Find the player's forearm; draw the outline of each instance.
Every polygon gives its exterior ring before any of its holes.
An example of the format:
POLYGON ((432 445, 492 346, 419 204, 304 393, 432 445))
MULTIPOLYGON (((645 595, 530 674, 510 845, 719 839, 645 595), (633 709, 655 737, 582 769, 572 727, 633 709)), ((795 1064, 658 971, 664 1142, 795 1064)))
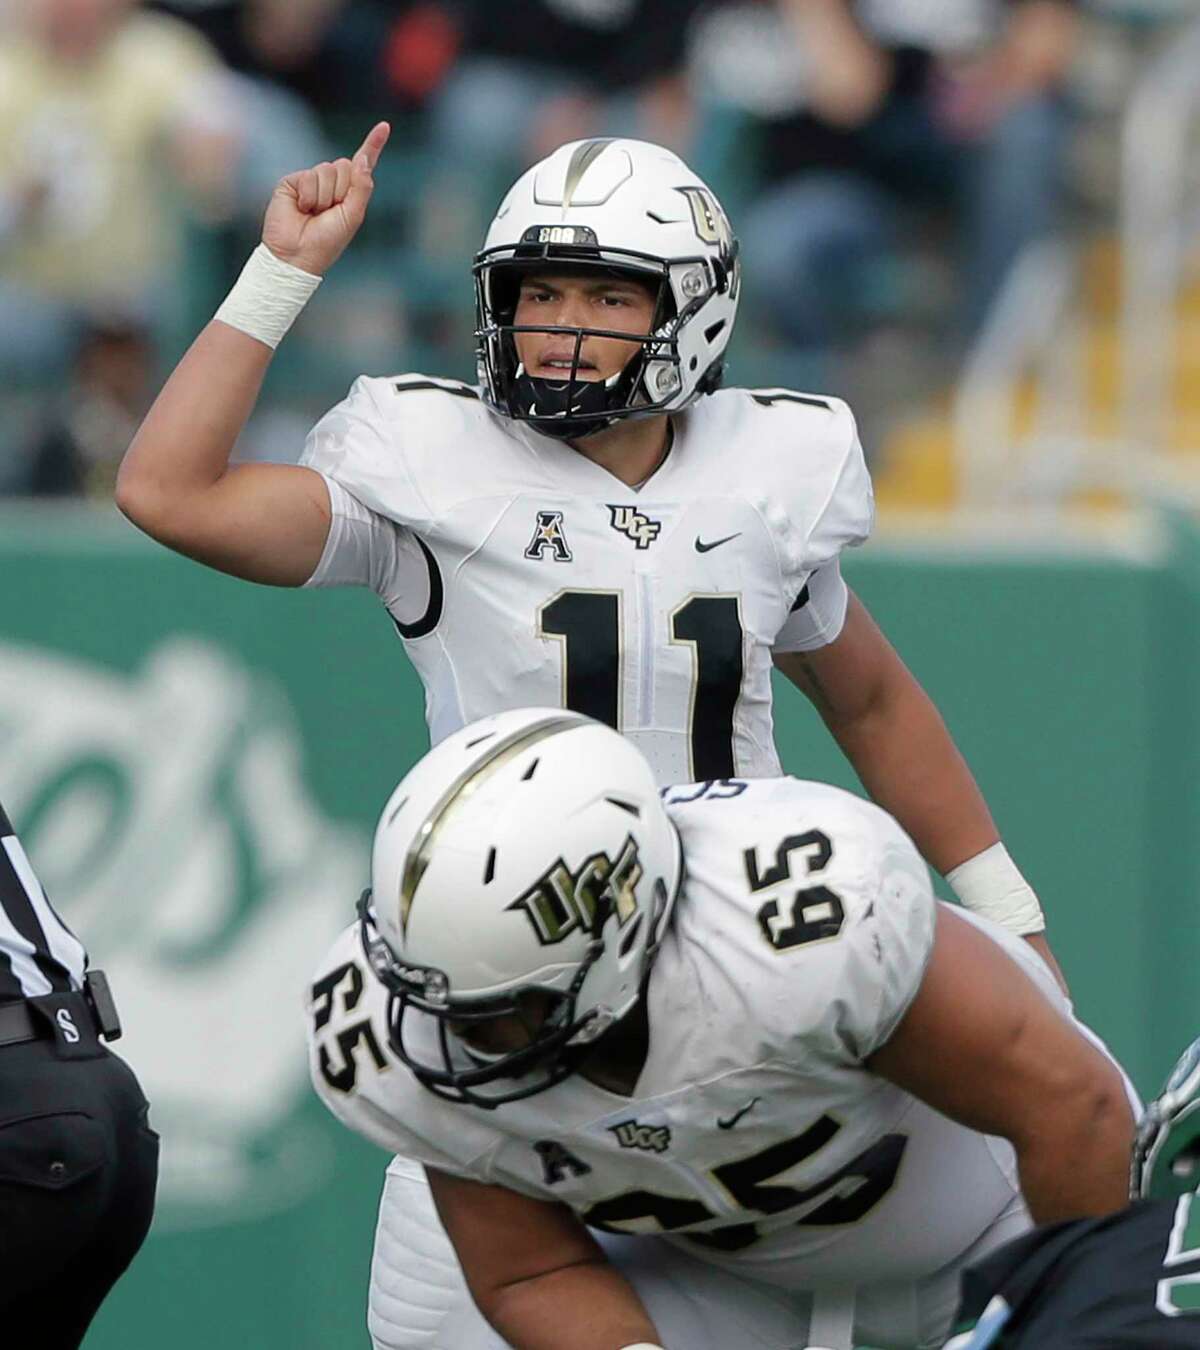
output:
POLYGON ((1044 923, 1037 897, 1000 844, 998 831, 976 781, 932 701, 904 667, 892 690, 861 717, 848 723, 830 722, 830 728, 873 799, 899 821, 927 861, 946 877, 962 903, 1025 936, 1049 968, 1062 989, 1069 993, 1067 982, 1043 933, 1044 923), (972 880, 965 874, 982 869, 972 880), (966 862, 961 875, 954 871, 966 862))
POLYGON ((640 1343, 656 1344, 661 1338, 634 1289, 606 1260, 578 1264, 503 1287, 477 1299, 482 1312, 498 1333, 516 1350, 559 1350, 568 1345, 574 1350, 617 1350, 640 1343))
POLYGON ((901 665, 860 715, 847 719, 826 715, 827 725, 873 799, 897 819, 930 864, 944 874, 998 842, 999 835, 981 791, 932 701, 912 676, 901 665))
POLYGON ((1117 1211, 1128 1203, 1130 1161, 1134 1124, 1131 1108, 1115 1069, 1105 1086, 1088 1090, 1077 1102, 1046 1105, 1045 1133, 1028 1139, 1015 1141, 1022 1192, 1034 1220, 1043 1224, 1072 1218, 1100 1216, 1117 1211))
POLYGON ((120 510, 149 534, 162 539, 171 533, 173 519, 186 511, 189 502, 215 485, 226 471, 234 445, 254 407, 273 352, 267 345, 215 319, 204 329, 177 366, 147 414, 120 466, 115 497, 120 510))
MULTIPOLYGON (((301 527, 297 557, 284 558, 282 567, 266 565, 258 554, 245 555, 246 536, 275 514, 269 492, 213 492, 224 477, 235 441, 252 410, 273 351, 362 223, 373 189, 373 170, 390 131, 386 123, 377 123, 354 156, 287 175, 276 185, 264 218, 262 239, 217 314, 182 360, 148 414, 124 459, 117 484, 117 504, 135 523, 170 546, 253 579, 295 584, 310 575, 313 551, 323 540, 318 502, 314 532, 301 527)), ((298 481, 301 512, 307 512, 311 484, 298 481)), ((284 530, 284 546, 295 545, 284 530)))

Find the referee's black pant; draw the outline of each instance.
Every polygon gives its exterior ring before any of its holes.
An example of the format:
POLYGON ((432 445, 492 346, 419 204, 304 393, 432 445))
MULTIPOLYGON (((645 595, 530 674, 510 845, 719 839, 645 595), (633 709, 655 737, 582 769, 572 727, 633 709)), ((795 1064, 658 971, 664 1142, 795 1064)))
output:
POLYGON ((51 1006, 38 1008, 40 1000, 26 1000, 40 1030, 38 1038, 0 1046, 0 1344, 13 1350, 76 1350, 104 1297, 140 1248, 151 1222, 157 1177, 158 1138, 147 1121, 148 1105, 133 1071, 100 1042, 79 997, 67 1035, 52 1021, 65 999, 56 995, 51 1006))

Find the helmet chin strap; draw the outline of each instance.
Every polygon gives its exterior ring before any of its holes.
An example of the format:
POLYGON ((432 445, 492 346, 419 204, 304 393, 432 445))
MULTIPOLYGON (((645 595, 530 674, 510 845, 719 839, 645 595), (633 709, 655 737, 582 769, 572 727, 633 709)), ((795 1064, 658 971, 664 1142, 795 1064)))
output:
POLYGON ((520 413, 534 424, 539 431, 553 438, 563 440, 580 438, 611 425, 618 419, 611 409, 611 393, 625 372, 619 372, 605 380, 584 381, 571 376, 564 380, 548 380, 527 375, 523 365, 518 365, 513 382, 513 401, 520 413))

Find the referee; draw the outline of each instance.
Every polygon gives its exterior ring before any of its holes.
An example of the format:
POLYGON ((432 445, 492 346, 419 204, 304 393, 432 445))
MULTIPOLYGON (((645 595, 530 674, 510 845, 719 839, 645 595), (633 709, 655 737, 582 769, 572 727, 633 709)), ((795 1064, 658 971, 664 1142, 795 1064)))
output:
POLYGON ((76 1350, 104 1297, 140 1247, 151 1223, 157 1175, 158 1139, 147 1121, 148 1104, 132 1071, 103 1045, 121 1032, 102 972, 88 972, 86 951, 53 910, 4 811, 0 805, 0 1344, 22 1350, 76 1350))

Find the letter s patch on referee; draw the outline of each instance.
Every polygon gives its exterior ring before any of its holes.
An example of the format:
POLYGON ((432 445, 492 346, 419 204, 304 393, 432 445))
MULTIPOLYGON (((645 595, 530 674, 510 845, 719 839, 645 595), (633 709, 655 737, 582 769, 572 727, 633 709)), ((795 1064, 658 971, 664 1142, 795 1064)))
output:
POLYGON ((55 1013, 55 1019, 62 1033, 64 1040, 69 1044, 78 1044, 81 1038, 80 1033, 74 1022, 68 1009, 61 1006, 55 1013))

